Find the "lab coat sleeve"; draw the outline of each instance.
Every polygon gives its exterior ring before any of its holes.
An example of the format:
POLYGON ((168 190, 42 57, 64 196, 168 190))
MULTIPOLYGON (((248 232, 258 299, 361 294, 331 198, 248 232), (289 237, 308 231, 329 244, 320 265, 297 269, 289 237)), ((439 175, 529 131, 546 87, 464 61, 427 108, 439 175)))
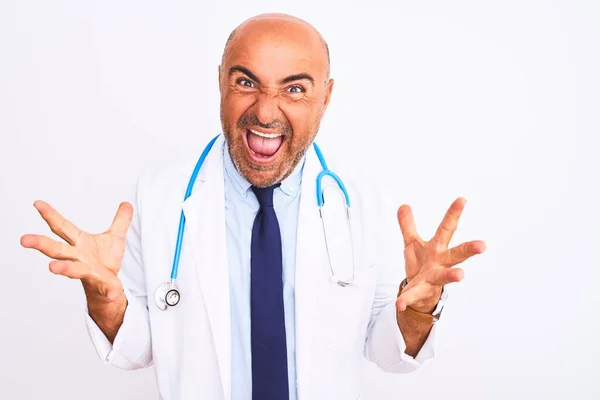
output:
POLYGON ((126 248, 119 277, 124 287, 124 291, 128 301, 123 322, 112 345, 90 316, 87 309, 85 313, 86 326, 94 347, 101 360, 106 364, 129 370, 149 367, 152 363, 151 341, 143 264, 141 249, 141 213, 139 197, 140 186, 138 181, 131 202, 134 208, 134 215, 126 237, 126 248))
POLYGON ((438 327, 436 322, 423 346, 415 357, 410 356, 405 353, 406 345, 397 323, 395 303, 400 283, 405 277, 403 250, 403 238, 397 222, 396 212, 399 205, 394 204, 390 201, 390 197, 382 193, 375 203, 378 207, 372 207, 378 212, 371 214, 378 222, 374 234, 377 238, 375 245, 379 267, 377 283, 364 351, 365 357, 384 371, 394 373, 409 373, 415 371, 428 360, 434 358, 434 352, 438 327))

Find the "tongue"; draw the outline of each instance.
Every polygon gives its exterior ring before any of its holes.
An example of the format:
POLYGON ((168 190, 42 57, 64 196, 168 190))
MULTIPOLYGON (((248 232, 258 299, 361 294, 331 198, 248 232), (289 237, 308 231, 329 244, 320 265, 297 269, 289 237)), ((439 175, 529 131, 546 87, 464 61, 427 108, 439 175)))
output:
POLYGON ((271 156, 276 153, 281 145, 283 140, 283 135, 276 138, 264 138, 257 135, 251 132, 250 131, 247 137, 249 148, 256 153, 263 156, 271 156))

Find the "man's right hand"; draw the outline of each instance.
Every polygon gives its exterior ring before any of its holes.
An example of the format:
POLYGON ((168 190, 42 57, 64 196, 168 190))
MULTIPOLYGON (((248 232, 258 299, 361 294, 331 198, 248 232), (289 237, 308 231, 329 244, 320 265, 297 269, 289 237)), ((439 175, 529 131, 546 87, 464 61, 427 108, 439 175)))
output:
POLYGON ((54 260, 49 263, 49 268, 52 273, 65 276, 72 279, 79 279, 82 283, 87 300, 89 314, 112 343, 122 323, 127 304, 122 285, 117 275, 120 269, 125 249, 125 237, 133 216, 133 206, 126 202, 121 203, 109 229, 102 233, 93 235, 83 231, 66 219, 48 204, 42 201, 35 201, 34 206, 49 226, 52 231, 67 243, 54 240, 44 235, 27 234, 21 237, 21 245, 26 248, 36 249, 54 260))

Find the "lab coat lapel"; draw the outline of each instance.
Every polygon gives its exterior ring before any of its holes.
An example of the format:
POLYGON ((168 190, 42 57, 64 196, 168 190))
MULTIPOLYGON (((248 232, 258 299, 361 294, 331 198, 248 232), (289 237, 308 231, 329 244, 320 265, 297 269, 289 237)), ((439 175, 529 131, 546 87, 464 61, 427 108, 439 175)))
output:
MULTIPOLYGON (((231 334, 229 284, 229 270, 227 261, 224 192, 223 161, 222 152, 224 141, 222 135, 217 140, 207 157, 197 177, 192 194, 183 204, 183 208, 186 220, 185 244, 191 247, 204 302, 210 323, 220 371, 221 381, 225 398, 229 398, 230 386, 231 334)), ((186 174, 191 175, 192 170, 188 170, 186 174)))
POLYGON ((310 387, 311 364, 314 326, 319 291, 318 276, 320 268, 325 268, 327 261, 326 247, 323 239, 323 234, 316 194, 316 178, 321 169, 320 164, 312 147, 307 152, 303 172, 297 236, 295 297, 296 327, 297 392, 300 400, 308 399, 310 387))

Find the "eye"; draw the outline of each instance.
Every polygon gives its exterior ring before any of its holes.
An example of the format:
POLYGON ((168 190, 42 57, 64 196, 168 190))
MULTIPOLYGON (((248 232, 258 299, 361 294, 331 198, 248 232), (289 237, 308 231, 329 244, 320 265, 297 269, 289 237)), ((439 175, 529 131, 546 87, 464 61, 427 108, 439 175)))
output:
POLYGON ((245 87, 246 88, 255 88, 254 83, 249 80, 245 78, 241 78, 237 80, 237 83, 245 87))
POLYGON ((299 85, 293 85, 287 88, 287 90, 291 93, 297 94, 299 93, 303 93, 304 91, 303 87, 299 85))

